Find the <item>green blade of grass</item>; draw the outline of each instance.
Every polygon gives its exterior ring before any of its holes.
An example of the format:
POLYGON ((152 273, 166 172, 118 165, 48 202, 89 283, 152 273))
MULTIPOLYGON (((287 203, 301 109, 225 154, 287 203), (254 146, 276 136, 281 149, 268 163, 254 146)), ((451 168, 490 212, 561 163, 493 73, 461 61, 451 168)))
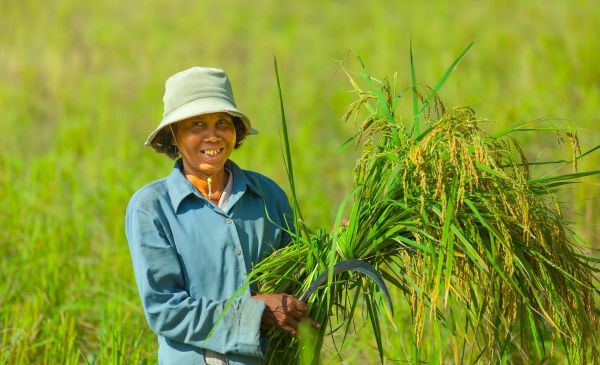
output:
POLYGON ((378 316, 378 311, 376 308, 377 304, 374 301, 374 297, 371 295, 366 298, 367 310, 368 315, 372 325, 373 331, 376 341, 379 355, 381 363, 384 364, 384 350, 383 346, 382 339, 381 329, 378 316))
POLYGON ((420 119, 420 115, 418 101, 417 86, 417 82, 414 62, 413 55, 412 40, 411 36, 410 45, 410 60, 411 82, 412 90, 413 112, 413 124, 412 128, 411 135, 416 132, 418 136, 420 132, 420 125, 419 127, 420 119))
POLYGON ((296 229, 300 228, 298 222, 302 217, 297 199, 293 170, 292 158, 288 135, 287 124, 285 114, 282 92, 276 57, 274 57, 274 66, 277 84, 279 100, 282 128, 283 139, 284 139, 285 152, 286 170, 292 194, 292 206, 294 211, 294 215, 296 219, 296 229))
POLYGON ((599 149, 600 149, 600 145, 598 145, 590 149, 584 153, 579 156, 580 159, 589 154, 599 149))
MULTIPOLYGON (((358 272, 365 275, 375 282, 386 298, 391 312, 393 315, 393 305, 389 291, 381 276, 373 266, 365 261, 357 260, 346 260, 334 265, 331 274, 334 276, 347 271, 358 272)), ((299 297, 299 300, 306 302, 316 289, 328 279, 331 271, 327 271, 319 276, 312 284, 309 288, 303 295, 299 297)))
POLYGON ((600 174, 600 170, 593 170, 591 171, 580 172, 554 176, 545 177, 534 179, 532 179, 528 182, 531 184, 547 184, 553 182, 557 182, 571 179, 575 179, 588 176, 598 175, 600 174))
POLYGON ((434 87, 434 88, 430 94, 427 98, 423 103, 417 115, 418 117, 425 110, 435 95, 439 94, 439 92, 446 81, 467 53, 471 48, 475 42, 470 42, 469 44, 446 70, 443 75, 434 87))

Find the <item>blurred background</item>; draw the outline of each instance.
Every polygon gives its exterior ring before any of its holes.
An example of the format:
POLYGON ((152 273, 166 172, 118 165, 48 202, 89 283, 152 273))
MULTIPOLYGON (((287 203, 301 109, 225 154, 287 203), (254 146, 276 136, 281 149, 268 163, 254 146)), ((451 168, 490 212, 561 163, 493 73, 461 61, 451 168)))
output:
MULTIPOLYGON (((341 65, 354 75, 360 70, 357 53, 373 77, 396 79, 399 91, 410 86, 409 49, 411 38, 418 82, 432 87, 451 63, 472 40, 475 44, 439 94, 446 106, 470 105, 486 122, 485 129, 492 132, 520 122, 551 117, 577 129, 582 152, 600 144, 600 4, 592 1, 411 1, 318 1, 292 2, 224 0, 218 1, 123 1, 82 2, 70 0, 30 1, 2 1, 0 8, 0 217, 0 363, 155 363, 156 340, 145 323, 134 281, 124 227, 124 212, 131 194, 143 185, 168 174, 174 162, 142 145, 162 117, 164 82, 172 74, 195 65, 222 67, 231 77, 238 107, 250 117, 261 134, 251 137, 231 156, 241 167, 264 173, 289 191, 282 158, 279 107, 272 58, 277 57, 289 127, 300 206, 309 225, 331 227, 338 205, 351 188, 352 168, 360 151, 337 148, 352 135, 352 124, 341 120, 348 105, 356 99, 341 65)), ((561 194, 566 215, 589 248, 600 248, 600 179, 595 176, 561 194)), ((551 133, 519 136, 529 160, 571 159, 571 147, 551 133)), ((599 151, 578 162, 580 171, 600 169, 599 151)), ((374 344, 356 345, 357 358, 375 358, 374 344)))

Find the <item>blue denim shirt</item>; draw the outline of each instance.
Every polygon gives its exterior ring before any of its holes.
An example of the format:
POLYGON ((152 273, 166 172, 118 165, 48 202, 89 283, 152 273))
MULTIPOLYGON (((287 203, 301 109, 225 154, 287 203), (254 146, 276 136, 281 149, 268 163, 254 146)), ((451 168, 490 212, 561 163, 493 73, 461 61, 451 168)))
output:
POLYGON ((286 195, 276 183, 260 174, 241 169, 230 160, 226 165, 234 177, 228 209, 224 211, 199 193, 183 173, 181 161, 177 161, 171 174, 142 188, 134 194, 129 203, 126 215, 126 230, 137 283, 147 321, 158 337, 159 346, 158 357, 160 364, 203 364, 203 348, 226 354, 230 364, 260 364, 265 351, 260 335, 260 329, 264 303, 250 299, 250 290, 246 287, 221 317, 226 302, 245 282, 247 274, 253 265, 290 240, 287 221, 291 225, 292 212, 286 195))

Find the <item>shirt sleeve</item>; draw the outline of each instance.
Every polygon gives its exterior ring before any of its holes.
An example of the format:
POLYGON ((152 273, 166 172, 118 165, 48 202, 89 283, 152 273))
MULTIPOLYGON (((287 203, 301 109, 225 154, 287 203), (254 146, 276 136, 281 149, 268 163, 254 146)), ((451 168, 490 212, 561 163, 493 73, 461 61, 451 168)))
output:
POLYGON ((204 297, 198 298, 191 297, 185 289, 181 266, 175 249, 170 242, 167 223, 160 219, 160 210, 152 204, 146 207, 136 202, 134 197, 128 208, 126 216, 126 231, 132 258, 135 275, 146 318, 151 328, 157 335, 180 342, 221 353, 230 353, 254 357, 263 357, 264 353, 261 346, 260 333, 261 318, 265 307, 264 303, 245 297, 236 297, 231 300, 213 300, 204 297))

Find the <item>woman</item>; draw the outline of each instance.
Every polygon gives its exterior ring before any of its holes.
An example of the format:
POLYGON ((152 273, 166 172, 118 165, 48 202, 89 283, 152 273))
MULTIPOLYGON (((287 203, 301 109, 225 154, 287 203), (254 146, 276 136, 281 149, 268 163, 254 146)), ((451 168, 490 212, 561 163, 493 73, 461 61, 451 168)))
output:
POLYGON ((158 337, 159 347, 158 354, 159 364, 259 364, 267 351, 259 333, 262 326, 276 326, 295 336, 300 321, 308 320, 315 328, 320 326, 306 316, 306 306, 294 297, 283 294, 250 295, 253 287, 244 287, 246 275, 253 265, 272 252, 290 241, 291 209, 285 194, 277 184, 260 174, 241 169, 228 158, 248 135, 256 134, 248 118, 236 108, 230 83, 225 73, 219 69, 195 67, 176 74, 167 80, 164 98, 164 116, 158 127, 149 136, 145 144, 177 160, 171 175, 147 185, 134 194, 127 208, 126 230, 138 287, 148 323, 158 337))

